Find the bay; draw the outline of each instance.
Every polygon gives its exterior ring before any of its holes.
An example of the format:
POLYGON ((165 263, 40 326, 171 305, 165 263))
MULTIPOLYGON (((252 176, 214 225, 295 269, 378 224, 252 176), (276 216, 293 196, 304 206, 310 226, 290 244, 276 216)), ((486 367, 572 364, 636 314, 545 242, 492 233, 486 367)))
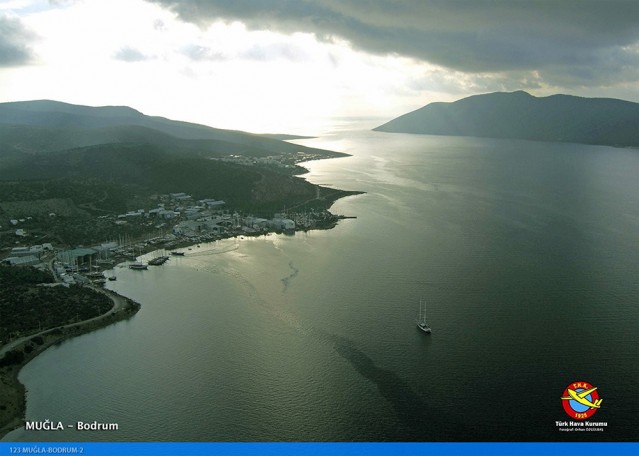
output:
POLYGON ((186 256, 147 271, 115 270, 118 280, 108 286, 142 304, 142 310, 132 319, 62 343, 32 361, 19 375, 28 389, 27 420, 118 422, 118 431, 79 432, 72 429, 58 432, 14 431, 3 440, 190 441, 262 441, 637 440, 639 400, 634 387, 639 374, 639 235, 639 154, 636 150, 569 144, 347 131, 298 143, 351 153, 351 157, 306 163, 311 183, 367 193, 338 200, 331 211, 352 216, 332 230, 225 240, 191 247, 186 256), (560 398, 568 383, 585 380, 597 387, 603 406, 593 417, 608 424, 604 432, 558 432, 556 421, 567 420, 560 398), (421 297, 425 299, 432 336, 419 333, 414 322, 421 297))

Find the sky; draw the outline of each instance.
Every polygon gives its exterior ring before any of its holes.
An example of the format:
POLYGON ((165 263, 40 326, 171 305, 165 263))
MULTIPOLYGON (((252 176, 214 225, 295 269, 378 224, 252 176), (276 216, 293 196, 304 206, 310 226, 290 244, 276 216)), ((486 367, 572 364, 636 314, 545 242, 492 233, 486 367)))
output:
POLYGON ((0 102, 39 99, 50 99, 93 106, 127 105, 147 114, 243 131, 316 135, 347 127, 370 128, 432 102, 448 102, 483 92, 524 90, 539 97, 559 93, 591 97, 613 97, 639 102, 639 1, 614 0, 507 1, 489 0, 0 0, 0 102))

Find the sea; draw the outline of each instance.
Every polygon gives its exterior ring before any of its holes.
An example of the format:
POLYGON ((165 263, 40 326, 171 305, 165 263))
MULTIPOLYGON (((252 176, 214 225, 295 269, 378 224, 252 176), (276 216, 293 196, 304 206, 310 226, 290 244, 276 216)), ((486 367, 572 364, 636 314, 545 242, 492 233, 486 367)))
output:
POLYGON ((141 303, 141 311, 131 319, 64 342, 46 351, 21 370, 20 379, 28 388, 26 420, 64 423, 64 431, 14 430, 4 441, 236 441, 369 442, 392 441, 638 441, 639 429, 639 149, 529 141, 399 134, 364 131, 343 131, 296 143, 349 153, 350 157, 307 162, 305 180, 331 188, 366 192, 338 200, 330 211, 348 216, 333 229, 228 239, 184 248, 185 255, 144 271, 114 268, 117 279, 106 286, 141 303), (574 383, 593 385, 602 403, 587 422, 598 423, 594 430, 575 429, 561 399, 574 383), (425 302, 431 335, 418 331, 415 322, 421 299, 425 302), (117 424, 117 430, 77 431, 76 422, 117 424))

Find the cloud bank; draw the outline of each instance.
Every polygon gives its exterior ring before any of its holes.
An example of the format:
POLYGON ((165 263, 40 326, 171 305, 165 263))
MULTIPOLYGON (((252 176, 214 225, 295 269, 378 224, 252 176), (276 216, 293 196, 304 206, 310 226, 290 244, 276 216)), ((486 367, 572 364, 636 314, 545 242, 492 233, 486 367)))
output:
POLYGON ((240 21, 250 29, 286 32, 312 32, 321 40, 347 40, 354 48, 375 54, 405 56, 464 73, 537 72, 539 79, 552 84, 590 86, 632 79, 636 79, 639 60, 639 2, 625 0, 607 1, 595 0, 525 1, 370 0, 366 2, 348 0, 151 0, 173 10, 183 20, 204 26, 215 21, 240 21))

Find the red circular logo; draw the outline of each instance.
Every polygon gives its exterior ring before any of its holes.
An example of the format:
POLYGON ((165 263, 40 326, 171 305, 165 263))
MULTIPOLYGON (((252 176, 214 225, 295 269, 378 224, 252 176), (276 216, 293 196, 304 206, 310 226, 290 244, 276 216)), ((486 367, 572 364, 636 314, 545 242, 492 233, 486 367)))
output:
POLYGON ((602 399, 600 399, 597 391, 597 387, 593 387, 589 382, 578 381, 580 382, 573 382, 567 386, 561 398, 563 407, 566 413, 572 418, 578 420, 584 420, 590 418, 601 406, 602 399))

